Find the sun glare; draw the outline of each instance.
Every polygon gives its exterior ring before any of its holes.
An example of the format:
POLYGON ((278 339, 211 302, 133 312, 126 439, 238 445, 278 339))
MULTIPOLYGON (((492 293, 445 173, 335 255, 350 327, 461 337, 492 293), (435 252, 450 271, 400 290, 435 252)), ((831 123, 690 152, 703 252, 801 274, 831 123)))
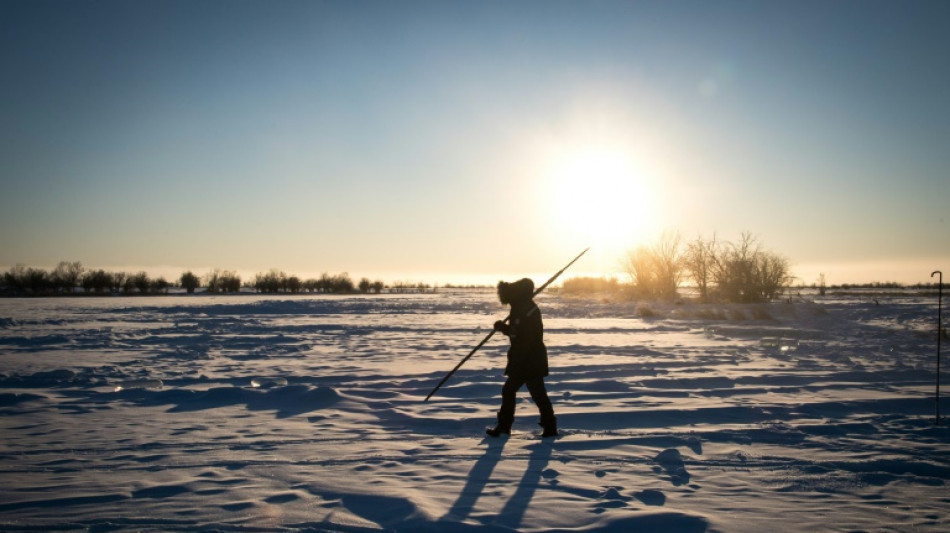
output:
POLYGON ((600 250, 602 254, 620 256, 623 252, 641 244, 657 231, 657 198, 652 186, 632 155, 621 150, 601 148, 590 148, 576 151, 554 159, 547 173, 546 180, 551 200, 550 205, 554 228, 559 236, 572 241, 583 241, 600 250))

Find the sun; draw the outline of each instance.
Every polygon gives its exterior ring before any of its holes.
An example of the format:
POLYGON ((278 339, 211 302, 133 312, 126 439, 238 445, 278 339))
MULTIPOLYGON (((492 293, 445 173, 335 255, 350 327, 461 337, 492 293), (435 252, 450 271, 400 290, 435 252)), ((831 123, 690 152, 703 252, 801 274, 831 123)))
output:
POLYGON ((606 147, 589 147, 569 152, 553 159, 546 173, 546 187, 549 192, 549 212, 554 230, 559 237, 574 241, 583 241, 605 253, 619 255, 649 239, 657 231, 659 210, 657 193, 647 174, 632 153, 621 149, 606 147))

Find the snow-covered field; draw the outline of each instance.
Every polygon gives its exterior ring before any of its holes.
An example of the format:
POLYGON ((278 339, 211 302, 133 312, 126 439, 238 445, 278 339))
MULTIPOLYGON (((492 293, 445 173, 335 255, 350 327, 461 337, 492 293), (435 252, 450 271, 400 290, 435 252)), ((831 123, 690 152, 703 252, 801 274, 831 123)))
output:
POLYGON ((685 532, 950 531, 950 428, 934 426, 936 299, 912 296, 796 298, 795 302, 753 306, 645 305, 540 297, 553 371, 547 383, 564 436, 556 440, 538 438, 537 411, 523 390, 513 436, 489 440, 483 434, 500 402, 505 338, 494 338, 427 403, 424 395, 505 315, 490 291, 361 297, 178 296, 142 298, 0 299, 0 530, 405 531, 643 531, 685 532))

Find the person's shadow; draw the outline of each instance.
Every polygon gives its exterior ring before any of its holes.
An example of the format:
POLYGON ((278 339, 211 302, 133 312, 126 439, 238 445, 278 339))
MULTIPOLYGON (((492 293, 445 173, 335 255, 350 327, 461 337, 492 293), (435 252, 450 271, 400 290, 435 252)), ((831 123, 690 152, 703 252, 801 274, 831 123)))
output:
POLYGON ((440 522, 449 521, 455 521, 464 522, 473 509, 479 497, 484 490, 496 465, 500 459, 507 438, 487 438, 482 442, 487 442, 488 446, 483 456, 477 460, 470 471, 465 485, 454 503, 440 522))
POLYGON ((543 440, 528 447, 532 450, 528 460, 526 470, 515 492, 502 509, 494 523, 515 529, 519 528, 529 505, 541 481, 542 476, 552 455, 553 441, 543 440))
MULTIPOLYGON (((531 451, 525 472, 514 494, 508 500, 494 519, 482 519, 483 523, 506 528, 516 529, 520 526, 531 500, 537 490, 552 454, 553 442, 542 441, 528 447, 531 451)), ((483 456, 476 461, 469 473, 466 483, 455 502, 439 522, 463 522, 468 518, 486 487, 496 466, 501 459, 504 446, 508 439, 485 438, 488 446, 483 456)))

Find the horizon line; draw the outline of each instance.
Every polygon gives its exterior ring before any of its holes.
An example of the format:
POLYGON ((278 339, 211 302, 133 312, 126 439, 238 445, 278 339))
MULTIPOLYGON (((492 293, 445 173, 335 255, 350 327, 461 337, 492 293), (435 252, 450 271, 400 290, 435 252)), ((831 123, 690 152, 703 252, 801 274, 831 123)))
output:
MULTIPOLYGON (((301 279, 318 279, 324 274, 338 275, 346 274, 356 281, 366 278, 372 281, 381 281, 390 286, 400 283, 425 283, 432 286, 492 286, 501 280, 511 280, 528 277, 536 281, 550 277, 551 272, 496 272, 490 273, 455 271, 405 271, 397 272, 378 270, 352 273, 348 270, 305 270, 298 272, 276 267, 264 269, 205 267, 189 268, 170 265, 122 265, 88 266, 79 260, 85 271, 96 270, 129 273, 146 272, 149 277, 178 280, 184 272, 191 272, 202 278, 214 272, 235 272, 244 282, 253 279, 256 275, 276 270, 301 279)), ((873 260, 842 262, 796 263, 789 269, 794 281, 787 286, 810 286, 819 284, 819 274, 825 274, 825 286, 856 285, 895 283, 903 285, 932 284, 931 273, 941 269, 931 263, 940 263, 932 259, 902 259, 898 260, 873 260), (920 272, 916 276, 910 272, 920 272)), ((623 271, 601 272, 579 270, 565 273, 562 280, 584 277, 615 279, 621 282, 630 275, 623 271)), ((13 265, 0 265, 0 272, 6 273, 16 266, 52 271, 57 266, 38 266, 19 263, 13 265)))

